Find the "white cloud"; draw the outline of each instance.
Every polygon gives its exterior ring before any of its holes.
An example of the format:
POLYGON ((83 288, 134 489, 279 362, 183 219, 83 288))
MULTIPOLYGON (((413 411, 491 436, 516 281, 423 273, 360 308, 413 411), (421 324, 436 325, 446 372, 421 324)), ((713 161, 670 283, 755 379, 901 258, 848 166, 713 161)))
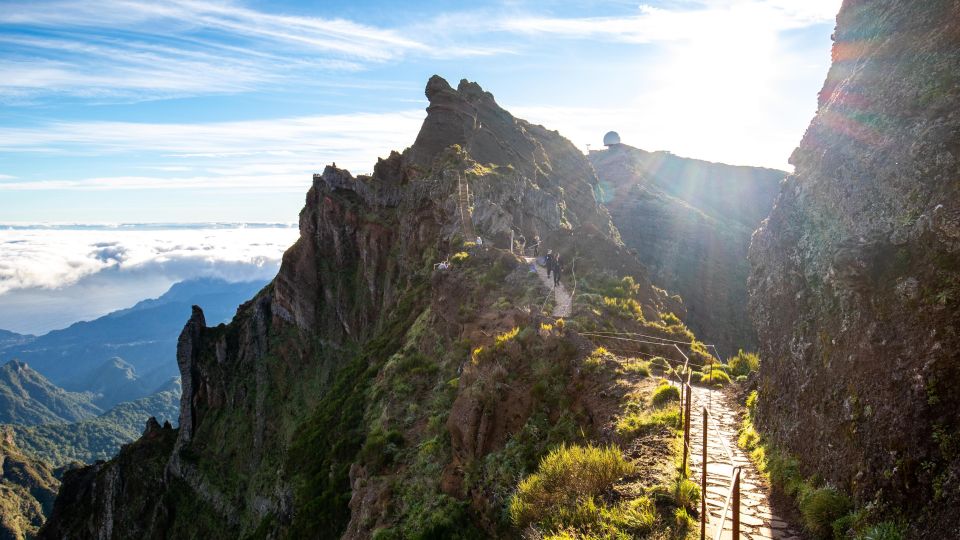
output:
POLYGON ((298 229, 293 225, 273 226, 248 224, 96 226, 87 225, 31 226, 0 224, 0 328, 26 333, 39 334, 83 320, 90 320, 119 309, 130 307, 140 300, 159 296, 175 282, 202 277, 213 277, 233 282, 248 281, 268 281, 277 273, 283 252, 298 238, 298 229))
POLYGON ((282 253, 299 237, 296 227, 264 227, 234 226, 227 228, 128 228, 50 227, 16 228, 0 225, 0 310, 3 304, 3 294, 14 290, 31 288, 60 289, 74 285, 81 280, 102 272, 113 271, 124 274, 158 274, 173 282, 200 276, 217 277, 233 281, 271 278, 277 271, 282 253))

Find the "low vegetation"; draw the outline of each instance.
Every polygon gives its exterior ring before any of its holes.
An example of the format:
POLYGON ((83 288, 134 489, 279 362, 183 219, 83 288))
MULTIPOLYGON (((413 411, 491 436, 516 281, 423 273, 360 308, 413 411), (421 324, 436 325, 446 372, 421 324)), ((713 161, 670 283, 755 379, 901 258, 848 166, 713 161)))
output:
POLYGON ((759 470, 774 486, 794 499, 800 512, 804 527, 814 538, 841 540, 853 538, 859 540, 904 540, 906 528, 901 524, 891 521, 880 521, 863 508, 856 509, 850 497, 834 486, 821 482, 815 477, 807 478, 802 475, 798 461, 787 453, 781 451, 759 433, 754 426, 755 409, 759 394, 755 390, 746 398, 747 414, 740 429, 738 445, 747 451, 759 470))

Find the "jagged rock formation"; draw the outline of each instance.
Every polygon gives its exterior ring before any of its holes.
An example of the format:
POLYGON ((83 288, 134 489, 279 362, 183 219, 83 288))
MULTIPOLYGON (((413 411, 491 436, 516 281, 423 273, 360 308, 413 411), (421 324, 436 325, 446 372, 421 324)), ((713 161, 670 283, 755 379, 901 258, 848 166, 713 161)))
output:
POLYGON ((960 349, 960 179, 960 3, 954 1, 846 0, 837 18, 832 66, 819 97, 819 110, 791 159, 797 170, 787 180, 767 221, 754 237, 750 255, 752 309, 762 347, 759 412, 762 426, 776 441, 800 459, 805 474, 816 473, 852 492, 861 503, 877 500, 879 509, 896 509, 908 517, 914 538, 960 537, 960 364, 957 360, 960 349))
POLYGON ((687 311, 686 322, 700 338, 717 345, 722 354, 733 355, 740 347, 749 350, 756 348, 756 335, 747 312, 747 252, 752 234, 769 212, 786 172, 766 168, 734 166, 679 157, 666 152, 649 152, 623 144, 616 144, 605 150, 591 151, 589 157, 601 182, 601 197, 626 245, 636 250, 655 284, 681 296, 687 311))
POLYGON ((94 404, 101 410, 106 410, 120 403, 148 396, 158 387, 177 375, 177 368, 172 359, 176 349, 176 340, 183 323, 183 312, 195 303, 205 307, 209 319, 217 322, 229 320, 238 305, 263 287, 263 282, 230 283, 219 279, 201 278, 176 283, 159 298, 142 301, 130 308, 118 310, 91 321, 78 322, 65 329, 52 331, 39 337, 23 336, 6 337, 0 332, 0 361, 19 360, 28 364, 54 384, 72 392, 89 393, 94 404))
POLYGON ((539 334, 531 328, 546 290, 507 250, 510 232, 538 235, 580 271, 634 276, 637 308, 658 322, 660 312, 679 311, 664 294, 651 286, 640 263, 624 248, 605 208, 593 197, 597 179, 584 155, 559 134, 512 117, 476 84, 464 81, 455 90, 437 76, 427 84, 428 113, 414 146, 378 162, 372 175, 356 177, 331 165, 315 177, 300 216, 300 239, 286 254, 276 279, 242 307, 230 324, 208 328, 203 312, 196 307, 180 337, 176 355, 183 382, 179 431, 154 428, 113 460, 69 474, 55 510, 40 537, 273 537, 369 538, 376 529, 380 537, 471 538, 497 534, 503 527, 505 493, 551 443, 595 433, 603 421, 602 412, 619 409, 596 396, 581 400, 565 390, 587 384, 575 362, 582 352, 573 337, 539 334), (485 239, 483 249, 464 243, 458 207, 458 181, 471 184, 474 229, 485 239), (496 361, 479 362, 477 352, 495 344, 493 336, 522 326, 528 329, 494 351, 496 361), (456 253, 454 271, 434 271, 434 264, 456 253))
POLYGON ((26 457, 16 447, 12 431, 7 428, 0 428, 0 538, 15 540, 23 540, 34 536, 52 507, 60 484, 49 467, 41 462, 26 457))

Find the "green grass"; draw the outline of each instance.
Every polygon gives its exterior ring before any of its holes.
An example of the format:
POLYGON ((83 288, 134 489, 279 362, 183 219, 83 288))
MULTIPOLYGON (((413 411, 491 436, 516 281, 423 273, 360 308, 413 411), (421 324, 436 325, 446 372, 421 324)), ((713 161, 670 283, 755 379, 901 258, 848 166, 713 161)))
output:
POLYGON ((531 524, 537 524, 546 528, 563 528, 566 522, 581 522, 584 512, 590 512, 590 502, 623 476, 634 472, 634 465, 625 459, 618 448, 611 446, 606 447, 570 445, 564 444, 548 453, 540 462, 537 471, 520 481, 515 494, 510 501, 508 510, 512 523, 518 527, 524 528, 531 524))
POLYGON ((646 362, 636 358, 631 358, 626 360, 621 364, 620 369, 623 374, 628 374, 640 377, 648 377, 650 374, 649 364, 646 362))
POLYGON ((663 383, 656 388, 651 398, 651 403, 654 407, 661 408, 672 402, 676 402, 680 400, 680 393, 678 388, 672 385, 665 383, 663 383))
POLYGON ((661 427, 668 427, 674 429, 680 429, 680 418, 679 411, 675 410, 659 410, 651 411, 631 412, 619 419, 616 425, 616 431, 621 437, 630 438, 641 434, 650 432, 661 427))
POLYGON ((716 386, 722 386, 730 384, 731 380, 729 375, 723 371, 715 369, 711 372, 705 373, 701 378, 701 384, 716 386))
POLYGON ((810 490, 800 496, 799 505, 805 528, 817 537, 827 539, 833 536, 833 524, 848 514, 852 509, 852 504, 849 498, 832 486, 826 486, 810 490))
POLYGON ((745 376, 759 369, 760 359, 756 353, 747 353, 740 349, 735 357, 728 359, 729 373, 734 376, 745 376))
POLYGON ((856 540, 904 540, 906 537, 906 528, 904 525, 889 521, 876 524, 867 528, 856 536, 856 540))

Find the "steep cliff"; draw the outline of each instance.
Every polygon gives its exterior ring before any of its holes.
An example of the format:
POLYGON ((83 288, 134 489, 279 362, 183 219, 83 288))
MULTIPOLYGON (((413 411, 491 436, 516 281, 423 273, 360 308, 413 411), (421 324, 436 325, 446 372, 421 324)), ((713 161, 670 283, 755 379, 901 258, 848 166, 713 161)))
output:
POLYGON ((791 160, 797 170, 787 180, 767 221, 755 235, 751 248, 750 302, 762 349, 758 410, 760 423, 776 442, 798 457, 806 475, 815 473, 853 493, 861 503, 877 501, 876 511, 893 508, 910 518, 912 537, 946 538, 960 536, 960 371, 958 360, 960 305, 960 1, 846 0, 837 18, 832 66, 819 97, 819 109, 791 160))
POLYGON ((600 180, 602 199, 627 246, 634 249, 647 268, 653 283, 682 296, 687 313, 686 321, 701 338, 718 346, 722 354, 733 355, 740 347, 749 350, 756 347, 756 335, 747 312, 747 279, 749 271, 747 252, 752 233, 771 209, 785 172, 766 168, 735 166, 680 157, 666 152, 649 152, 618 143, 605 150, 589 152, 589 158, 600 180))
POLYGON ((34 536, 52 507, 60 483, 46 464, 27 457, 16 447, 11 429, 0 426, 0 539, 21 540, 34 536))
POLYGON ((680 311, 664 293, 651 286, 640 263, 624 248, 606 210, 595 200, 596 176, 582 153, 560 135, 511 116, 476 84, 462 80, 457 90, 435 76, 425 88, 430 105, 415 145, 378 162, 372 175, 356 177, 332 165, 315 177, 300 216, 300 240, 286 253, 276 279, 241 307, 230 324, 208 327, 202 310, 195 308, 180 337, 176 353, 183 384, 179 430, 155 426, 113 460, 68 474, 54 513, 40 536, 221 538, 266 537, 377 538, 468 538, 500 534, 504 528, 506 495, 552 444, 596 436, 617 406, 607 394, 581 399, 574 389, 585 387, 582 358, 593 349, 577 337, 537 326, 548 294, 534 273, 507 249, 511 233, 540 238, 593 280, 632 275, 631 304, 654 319, 663 332, 687 331, 680 325, 662 326, 658 313, 680 311), (485 240, 480 247, 462 233, 471 226, 485 240), (470 205, 471 223, 461 223, 462 205, 470 205), (452 268, 438 271, 434 263, 450 258, 452 268))

